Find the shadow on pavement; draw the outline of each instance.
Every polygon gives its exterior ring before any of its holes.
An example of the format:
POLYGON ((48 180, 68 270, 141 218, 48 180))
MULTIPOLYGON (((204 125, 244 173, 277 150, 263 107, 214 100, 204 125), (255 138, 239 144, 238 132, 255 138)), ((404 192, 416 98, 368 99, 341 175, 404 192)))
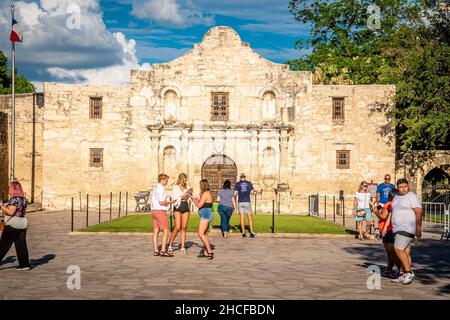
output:
MULTIPOLYGON (((417 247, 412 247, 412 253, 413 269, 416 276, 415 280, 427 285, 439 285, 438 280, 443 281, 450 280, 450 242, 436 240, 422 239, 417 247)), ((366 268, 371 265, 378 265, 385 266, 387 258, 382 244, 379 240, 378 242, 367 242, 360 246, 354 246, 343 249, 352 254, 360 255, 362 259, 360 266, 366 268)), ((444 285, 439 288, 439 294, 450 294, 450 285, 444 285)))

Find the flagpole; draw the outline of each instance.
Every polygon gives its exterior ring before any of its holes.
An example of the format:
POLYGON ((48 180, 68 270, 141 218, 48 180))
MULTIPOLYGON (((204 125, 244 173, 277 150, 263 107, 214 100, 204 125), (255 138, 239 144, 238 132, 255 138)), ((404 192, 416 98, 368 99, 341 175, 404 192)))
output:
MULTIPOLYGON (((10 172, 10 182, 14 182, 14 175, 15 153, 15 43, 16 42, 12 41, 12 102, 11 125, 11 149, 10 172)), ((14 4, 11 4, 11 9, 12 19, 14 19, 14 4)))

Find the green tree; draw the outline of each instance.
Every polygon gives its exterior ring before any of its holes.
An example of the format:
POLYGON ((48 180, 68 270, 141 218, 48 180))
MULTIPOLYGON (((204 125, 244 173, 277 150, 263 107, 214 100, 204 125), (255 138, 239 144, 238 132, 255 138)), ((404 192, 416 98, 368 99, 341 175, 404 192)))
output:
MULTIPOLYGON (((0 94, 11 94, 12 75, 11 71, 8 67, 7 63, 8 61, 5 55, 0 50, 0 94)), ((28 93, 35 92, 35 88, 33 84, 28 81, 23 75, 18 75, 16 67, 15 88, 17 93, 28 93)))
POLYGON ((412 149, 428 149, 432 150, 450 148, 449 71, 449 48, 448 15, 447 10, 438 11, 438 1, 422 0, 380 0, 376 1, 340 0, 332 1, 312 0, 291 0, 289 7, 296 20, 311 25, 310 39, 296 42, 299 48, 312 47, 312 53, 299 59, 287 62, 294 70, 308 70, 315 71, 315 82, 327 84, 343 84, 347 83, 360 84, 395 84, 397 88, 395 99, 396 107, 393 113, 396 120, 399 151, 403 152, 412 149), (374 13, 367 10, 373 2, 380 8, 379 29, 368 28, 369 17, 374 13))

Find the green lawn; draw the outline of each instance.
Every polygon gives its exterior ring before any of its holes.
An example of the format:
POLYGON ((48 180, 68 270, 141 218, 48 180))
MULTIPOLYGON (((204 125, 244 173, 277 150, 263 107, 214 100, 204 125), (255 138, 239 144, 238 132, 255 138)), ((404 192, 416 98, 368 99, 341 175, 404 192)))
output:
MULTIPOLYGON (((300 233, 323 234, 346 234, 353 233, 352 231, 339 225, 319 219, 315 217, 305 216, 277 215, 275 218, 275 233, 300 233)), ((80 231, 95 232, 152 232, 152 224, 150 214, 144 215, 133 215, 124 217, 90 227, 80 231)), ((272 215, 253 215, 254 229, 256 233, 271 233, 272 219, 272 215)), ((191 214, 188 227, 188 232, 196 232, 198 226, 199 218, 197 214, 191 214)), ((234 213, 229 224, 233 230, 240 231, 238 215, 234 213)), ((220 216, 215 213, 212 223, 213 227, 220 227, 220 216)))

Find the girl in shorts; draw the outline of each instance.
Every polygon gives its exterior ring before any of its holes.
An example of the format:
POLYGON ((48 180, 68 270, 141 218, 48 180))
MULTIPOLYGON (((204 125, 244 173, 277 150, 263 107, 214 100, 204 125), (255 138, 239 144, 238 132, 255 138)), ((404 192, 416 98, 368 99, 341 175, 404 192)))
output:
POLYGON ((201 189, 200 197, 197 199, 193 198, 195 205, 199 208, 199 212, 200 220, 198 230, 198 234, 204 245, 204 250, 202 250, 198 256, 199 258, 204 257, 209 258, 207 259, 212 260, 214 255, 212 252, 210 242, 208 238, 207 234, 209 227, 210 222, 213 220, 213 216, 212 209, 213 198, 208 181, 205 179, 200 180, 200 191, 201 189))

